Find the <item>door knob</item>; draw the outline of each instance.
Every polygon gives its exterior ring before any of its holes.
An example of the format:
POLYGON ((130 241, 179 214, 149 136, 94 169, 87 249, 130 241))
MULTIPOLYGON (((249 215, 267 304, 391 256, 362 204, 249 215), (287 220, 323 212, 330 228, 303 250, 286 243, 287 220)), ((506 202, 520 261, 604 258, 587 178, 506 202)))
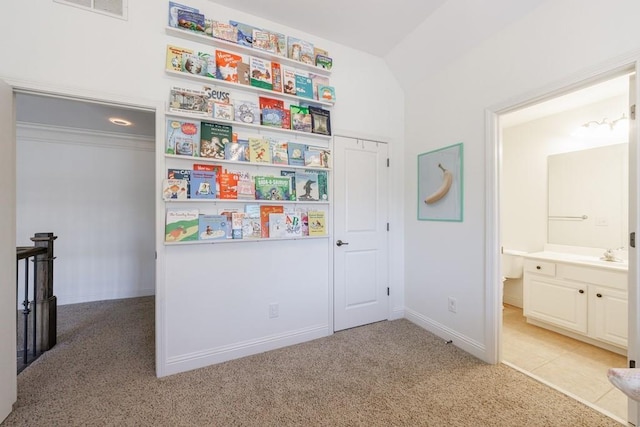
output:
POLYGON ((348 242, 344 242, 341 240, 337 240, 336 245, 339 247, 343 245, 347 245, 349 244, 348 242))

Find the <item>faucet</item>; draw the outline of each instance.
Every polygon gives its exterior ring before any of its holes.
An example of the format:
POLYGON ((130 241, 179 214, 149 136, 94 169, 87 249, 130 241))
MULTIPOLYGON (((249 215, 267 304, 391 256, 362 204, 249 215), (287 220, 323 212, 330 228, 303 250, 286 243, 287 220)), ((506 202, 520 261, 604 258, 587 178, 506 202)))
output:
POLYGON ((625 246, 614 249, 608 248, 604 253, 601 259, 605 261, 610 261, 614 262, 616 261, 620 261, 620 259, 616 257, 614 251, 621 250, 625 248, 623 247, 625 246))

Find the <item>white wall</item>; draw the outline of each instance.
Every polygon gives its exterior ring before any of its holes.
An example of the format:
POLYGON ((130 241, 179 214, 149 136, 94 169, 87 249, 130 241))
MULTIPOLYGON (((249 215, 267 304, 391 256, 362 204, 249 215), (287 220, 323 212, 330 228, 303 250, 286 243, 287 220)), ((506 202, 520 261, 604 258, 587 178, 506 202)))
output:
MULTIPOLYGON (((163 313, 157 319, 159 327, 166 334, 158 336, 158 374, 163 375, 327 334, 333 330, 329 313, 332 279, 329 275, 330 253, 328 240, 301 242, 274 242, 225 245, 216 246, 170 247, 167 252, 177 252, 176 258, 185 262, 160 266, 166 288, 157 299, 157 309, 163 313), (188 268, 203 256, 212 264, 209 275, 195 274, 188 268), (280 318, 275 322, 267 322, 267 304, 275 301, 280 303, 280 318), (296 266, 292 271, 282 267, 285 260, 296 266), (307 257, 316 257, 314 265, 306 264, 307 257)), ((83 95, 147 106, 166 101, 170 84, 182 83, 166 76, 164 72, 166 44, 181 44, 182 40, 165 35, 168 2, 129 1, 129 21, 122 21, 51 2, 28 0, 4 5, 3 13, 9 16, 19 16, 29 9, 29 27, 38 31, 26 31, 19 20, 9 20, 0 29, 0 44, 11 61, 0 62, 0 77, 46 90, 69 92, 81 91, 83 95), (34 64, 30 67, 16 67, 15 64, 34 64)), ((390 270, 392 316, 401 316, 403 307, 403 185, 404 97, 399 85, 382 59, 203 0, 185 2, 223 21, 230 18, 303 38, 327 49, 334 60, 331 82, 336 88, 337 102, 332 114, 333 132, 389 142, 392 163, 390 252, 392 256, 390 270)))
MULTIPOLYGON (((405 90, 405 163, 414 166, 417 154, 458 142, 465 143, 464 200, 464 223, 417 222, 416 217, 416 167, 408 167, 405 174, 406 187, 405 246, 406 313, 409 318, 443 336, 454 338, 454 343, 488 361, 494 360, 493 336, 487 328, 493 315, 487 312, 487 289, 498 287, 498 283, 485 283, 486 270, 494 264, 495 253, 486 253, 487 231, 485 213, 485 193, 493 190, 487 185, 486 154, 485 113, 487 109, 560 82, 640 48, 640 28, 636 22, 640 12, 640 3, 632 0, 618 0, 607 3, 606 9, 601 3, 575 0, 547 1, 530 13, 443 67, 435 69, 428 67, 421 43, 428 32, 424 24, 385 58, 405 90), (447 311, 447 296, 457 297, 457 314, 447 311), (424 70, 419 81, 414 70, 424 70), (406 67, 406 58, 412 58, 412 67, 406 67)), ((431 19, 435 21, 445 14, 450 6, 446 4, 431 19)))
POLYGON ((83 302, 153 295, 155 290, 154 257, 155 246, 153 217, 155 206, 154 194, 148 190, 154 186, 154 141, 135 138, 24 124, 17 128, 17 245, 32 246, 30 239, 36 232, 52 232, 59 237, 54 243, 54 292, 60 305, 83 302))

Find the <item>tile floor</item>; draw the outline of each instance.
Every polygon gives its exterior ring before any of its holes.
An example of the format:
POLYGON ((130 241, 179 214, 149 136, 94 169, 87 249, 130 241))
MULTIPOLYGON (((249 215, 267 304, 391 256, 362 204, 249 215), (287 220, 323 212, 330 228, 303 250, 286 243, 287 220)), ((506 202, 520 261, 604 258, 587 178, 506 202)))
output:
POLYGON ((567 391, 625 420, 627 416, 627 397, 608 381, 606 374, 609 367, 626 367, 626 357, 608 351, 542 328, 528 324, 522 314, 522 309, 505 304, 503 312, 503 332, 502 341, 504 361, 541 378, 563 390, 567 391))

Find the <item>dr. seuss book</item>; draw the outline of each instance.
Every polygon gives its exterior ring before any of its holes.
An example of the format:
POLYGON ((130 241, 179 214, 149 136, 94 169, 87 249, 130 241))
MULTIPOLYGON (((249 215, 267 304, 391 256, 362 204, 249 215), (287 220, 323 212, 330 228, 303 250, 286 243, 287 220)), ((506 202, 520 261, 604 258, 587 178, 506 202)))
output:
POLYGON ((287 67, 281 67, 282 75, 283 92, 292 95, 296 95, 296 90, 295 83, 296 79, 295 75, 295 70, 291 68, 287 67))
POLYGON ((219 102, 213 102, 213 118, 218 120, 233 121, 234 117, 234 108, 232 104, 230 104, 219 102))
POLYGON ((200 115, 210 117, 212 114, 212 109, 207 95, 204 90, 176 87, 175 86, 170 89, 169 111, 174 112, 183 112, 196 115, 200 115))
POLYGON ((327 135, 331 135, 331 130, 330 111, 317 107, 313 106, 309 106, 309 112, 311 116, 312 128, 312 132, 318 134, 327 135))
POLYGON ((289 213, 285 213, 285 227, 286 233, 284 234, 288 237, 295 237, 302 236, 302 222, 299 214, 293 213, 287 212, 289 213))
POLYGON ((271 90, 273 87, 271 69, 271 61, 265 59, 254 57, 250 57, 250 78, 251 86, 267 89, 271 90))
POLYGON ((238 29, 230 24, 217 21, 214 20, 212 23, 212 36, 219 39, 225 40, 230 42, 237 43, 238 37, 238 29))
POLYGON ((210 158, 221 159, 225 159, 225 145, 231 142, 232 138, 232 127, 229 125, 206 122, 202 122, 201 129, 201 139, 200 156, 210 158))
POLYGON ((242 56, 229 52, 221 50, 216 50, 216 78, 231 82, 238 82, 238 63, 242 61, 242 56))
POLYGON ((285 176, 255 176, 255 190, 256 200, 290 200, 290 178, 285 176))
POLYGON ((323 85, 318 85, 317 89, 318 91, 318 100, 323 101, 335 103, 336 100, 335 89, 333 86, 323 85))
POLYGON ((196 54, 192 53, 183 53, 181 60, 181 71, 190 74, 194 75, 207 76, 207 69, 209 61, 209 58, 207 54, 200 53, 196 54))
POLYGON ((289 165, 300 166, 304 166, 304 154, 307 149, 307 145, 298 143, 288 142, 287 146, 288 150, 288 159, 289 165))
POLYGON ((201 122, 197 120, 179 120, 167 119, 167 136, 166 153, 189 156, 199 156, 200 138, 200 132, 201 122))
POLYGON ((304 98, 313 99, 313 87, 311 78, 307 76, 299 74, 295 74, 295 79, 296 95, 304 98))
POLYGON ((166 62, 166 69, 176 71, 182 71, 182 60, 183 54, 192 54, 193 50, 185 48, 175 46, 171 45, 167 45, 166 62))
POLYGON ((282 92, 282 72, 280 64, 272 61, 271 65, 272 73, 272 90, 278 92, 282 92))
POLYGON ((286 237, 286 217, 284 213, 269 213, 269 238, 279 238, 286 237))
POLYGON ((234 108, 234 116, 235 121, 246 123, 253 123, 258 124, 260 121, 260 111, 257 103, 253 101, 243 100, 237 100, 233 102, 234 108))
POLYGON ((227 239, 227 217, 223 215, 202 214, 204 215, 199 215, 199 227, 198 232, 199 240, 208 240, 227 239))
POLYGON ((176 2, 171 1, 169 2, 168 21, 168 25, 171 27, 178 27, 178 11, 181 10, 197 13, 200 11, 195 8, 181 4, 176 2))
POLYGON ((256 27, 246 24, 231 20, 230 19, 229 24, 237 29, 237 43, 241 45, 246 46, 252 47, 253 39, 253 31, 256 27))
POLYGON ((165 242, 193 241, 198 239, 198 209, 170 209, 172 208, 166 210, 165 233, 165 242))
POLYGON ((229 105, 231 101, 230 98, 230 93, 229 91, 212 86, 203 86, 203 90, 206 95, 208 100, 212 103, 221 103, 229 105))
POLYGON ((269 215, 272 213, 284 213, 284 209, 282 205, 261 205, 260 208, 261 235, 262 238, 269 238, 269 215))
POLYGON ((167 179, 182 179, 187 181, 187 198, 189 197, 190 191, 190 187, 191 169, 183 169, 169 168, 167 171, 167 179))
POLYGON ((317 56, 316 54, 315 65, 317 66, 327 70, 331 70, 332 66, 332 58, 326 55, 322 55, 318 54, 317 56))
POLYGON ((293 130, 305 132, 312 132, 312 125, 311 116, 308 107, 304 107, 293 105, 290 106, 291 116, 291 127, 293 130))
POLYGON ((250 137, 248 141, 249 143, 249 158, 250 162, 259 163, 271 163, 271 151, 269 141, 265 139, 257 137, 250 137))
POLYGON ((162 193, 162 197, 164 201, 173 200, 186 200, 188 193, 188 181, 184 179, 170 179, 168 178, 163 180, 162 193))
POLYGON ((221 173, 219 178, 220 188, 219 199, 237 199, 238 183, 238 175, 232 172, 226 172, 221 173))
POLYGON ((288 159, 288 146, 287 142, 277 141, 273 141, 271 145, 272 153, 272 164, 278 164, 287 165, 289 164, 288 159))
POLYGON ((318 174, 311 171, 296 171, 295 176, 296 194, 298 201, 319 201, 318 180, 318 174))
POLYGON ((326 235, 326 219, 324 211, 308 211, 308 218, 309 236, 321 236, 326 235))
POLYGON ((288 44, 288 57, 295 60, 305 63, 314 65, 314 48, 312 43, 290 36, 287 38, 288 44))
POLYGON ((290 179, 290 183, 289 190, 290 200, 294 201, 297 200, 295 186, 295 171, 289 170, 281 170, 280 174, 284 177, 288 177, 290 179))
POLYGON ((191 175, 190 190, 190 199, 215 199, 217 195, 216 173, 211 171, 199 171, 193 170, 191 175))

